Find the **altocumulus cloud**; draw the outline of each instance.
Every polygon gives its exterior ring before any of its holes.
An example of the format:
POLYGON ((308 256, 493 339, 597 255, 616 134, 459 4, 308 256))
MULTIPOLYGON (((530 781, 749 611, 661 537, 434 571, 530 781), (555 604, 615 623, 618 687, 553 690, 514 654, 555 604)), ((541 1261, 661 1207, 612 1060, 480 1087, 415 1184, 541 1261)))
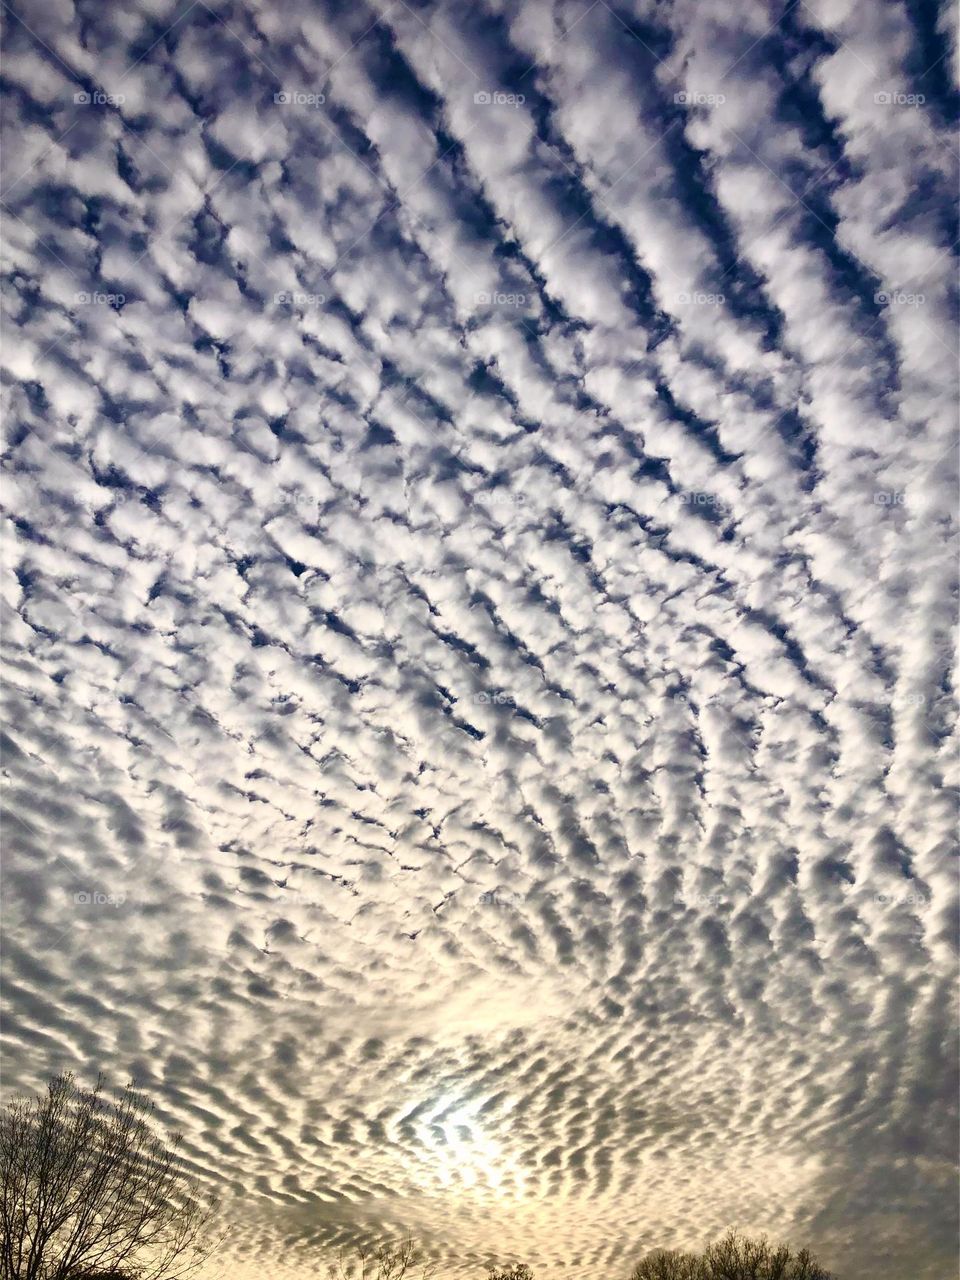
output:
POLYGON ((231 1275, 311 1275, 332 1247, 415 1231, 448 1276, 471 1277, 493 1256, 525 1255, 544 1277, 609 1278, 653 1244, 695 1245, 731 1223, 810 1241, 847 1280, 940 1280, 954 1259, 955 716, 950 661, 955 610, 955 12, 880 0, 610 2, 168 3, 110 6, 19 0, 5 8, 6 856, 8 1086, 34 1087, 56 1067, 138 1077, 184 1134, 190 1162, 240 1216, 227 1244, 231 1275))

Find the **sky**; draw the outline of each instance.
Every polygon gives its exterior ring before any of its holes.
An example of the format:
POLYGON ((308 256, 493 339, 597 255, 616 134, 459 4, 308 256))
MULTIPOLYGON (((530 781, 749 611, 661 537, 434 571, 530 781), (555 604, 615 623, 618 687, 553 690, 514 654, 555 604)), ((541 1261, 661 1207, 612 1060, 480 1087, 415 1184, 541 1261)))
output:
POLYGON ((731 1225, 808 1245, 844 1280, 943 1280, 956 1266, 956 1033, 957 33, 954 7, 921 0, 349 0, 10 1, 5 13, 4 124, 5 1091, 38 1088, 54 1070, 140 1083, 183 1138, 188 1167, 223 1199, 230 1228, 218 1265, 241 1280, 320 1277, 337 1249, 416 1235, 447 1280, 481 1280, 487 1263, 527 1259, 539 1280, 614 1280, 654 1246, 698 1248, 731 1225))

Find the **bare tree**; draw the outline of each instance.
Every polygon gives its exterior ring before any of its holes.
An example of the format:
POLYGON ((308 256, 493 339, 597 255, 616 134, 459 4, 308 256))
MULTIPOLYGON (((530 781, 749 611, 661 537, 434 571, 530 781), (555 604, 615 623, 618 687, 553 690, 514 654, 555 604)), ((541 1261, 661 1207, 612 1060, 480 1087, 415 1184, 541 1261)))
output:
POLYGON ((700 1254, 658 1250, 648 1255, 635 1268, 630 1280, 832 1280, 830 1273, 820 1265, 806 1248, 795 1254, 785 1245, 774 1247, 763 1237, 752 1239, 732 1230, 720 1240, 710 1245, 700 1254))
POLYGON ((411 1280, 431 1280, 435 1273, 435 1265, 427 1261, 414 1240, 406 1239, 395 1245, 383 1245, 371 1250, 365 1246, 357 1245, 352 1260, 342 1251, 338 1264, 339 1280, 402 1280, 407 1277, 411 1280))
POLYGON ((487 1280, 533 1280, 533 1274, 529 1266, 525 1264, 516 1263, 506 1269, 492 1269, 488 1275, 487 1280))
POLYGON ((206 1235, 215 1205, 198 1195, 195 1183, 186 1177, 177 1136, 165 1142, 148 1124, 152 1108, 130 1084, 111 1100, 104 1097, 102 1081, 91 1091, 81 1090, 70 1073, 53 1078, 44 1097, 14 1099, 0 1115, 0 1280, 179 1280, 191 1274, 214 1249, 216 1242, 206 1235))
POLYGON ((702 1257, 677 1251, 656 1250, 645 1257, 638 1265, 632 1274, 631 1280, 707 1280, 709 1273, 706 1269, 706 1263, 702 1257))

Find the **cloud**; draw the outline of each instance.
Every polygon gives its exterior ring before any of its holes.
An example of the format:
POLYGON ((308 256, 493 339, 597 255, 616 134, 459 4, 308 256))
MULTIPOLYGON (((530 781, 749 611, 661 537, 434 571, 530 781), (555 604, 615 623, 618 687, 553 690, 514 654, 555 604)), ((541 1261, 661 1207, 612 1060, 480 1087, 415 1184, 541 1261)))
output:
POLYGON ((953 761, 956 490, 951 35, 906 6, 793 6, 545 4, 368 8, 146 6, 120 23, 29 2, 8 15, 5 577, 9 1087, 35 1087, 56 1067, 142 1080, 232 1214, 230 1273, 295 1279, 344 1245, 414 1231, 451 1276, 522 1255, 543 1275, 608 1276, 654 1245, 695 1246, 732 1223, 809 1243, 850 1280, 941 1276, 956 1230, 937 1202, 954 1166, 942 1118, 955 1106, 948 976, 956 968, 953 761))

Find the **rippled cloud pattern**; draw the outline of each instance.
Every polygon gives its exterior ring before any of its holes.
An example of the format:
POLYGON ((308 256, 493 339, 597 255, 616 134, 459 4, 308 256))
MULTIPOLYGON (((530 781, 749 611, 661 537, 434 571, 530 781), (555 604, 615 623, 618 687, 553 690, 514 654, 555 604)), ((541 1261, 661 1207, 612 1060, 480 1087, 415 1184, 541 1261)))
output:
POLYGON ((337 1248, 414 1233, 453 1280, 522 1257, 542 1279, 611 1280, 654 1245, 697 1247, 732 1224, 809 1244, 847 1280, 941 1280, 955 1266, 956 701, 956 11, 910 1, 398 0, 394 3, 18 0, 5 7, 5 484, 7 1086, 35 1088, 56 1068, 140 1080, 184 1137, 190 1164, 236 1214, 225 1252, 231 1276, 287 1280, 319 1274, 337 1248))

